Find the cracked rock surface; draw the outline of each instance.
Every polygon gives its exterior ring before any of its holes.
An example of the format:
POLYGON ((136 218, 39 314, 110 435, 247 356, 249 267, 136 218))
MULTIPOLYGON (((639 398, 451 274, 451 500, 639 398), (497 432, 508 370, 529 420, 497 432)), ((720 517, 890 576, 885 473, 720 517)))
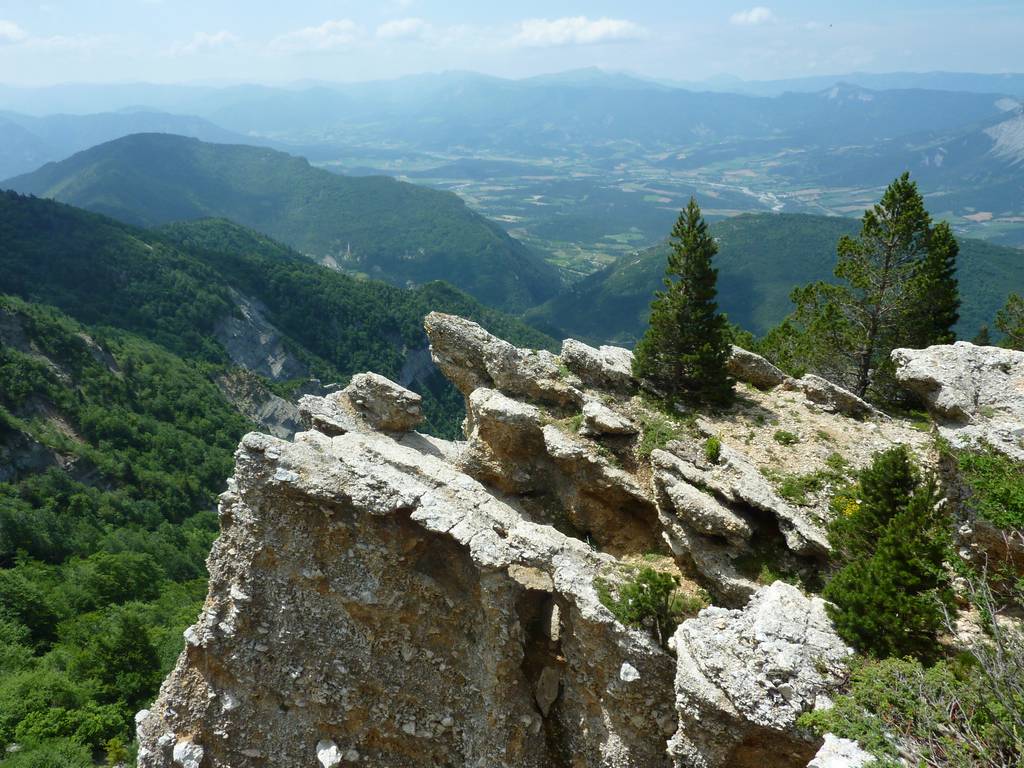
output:
POLYGON ((642 395, 631 374, 629 350, 565 341, 561 355, 517 348, 463 318, 433 313, 425 319, 433 360, 466 396, 465 440, 449 441, 418 433, 419 396, 378 375, 360 374, 344 390, 301 398, 297 409, 305 430, 290 440, 254 433, 243 438, 220 510, 221 533, 209 557, 210 589, 202 613, 186 634, 186 647, 152 707, 137 716, 140 768, 226 768, 369 765, 385 767, 566 768, 805 766, 824 744, 795 729, 796 718, 834 691, 847 650, 835 634, 819 599, 781 581, 762 583, 760 559, 814 573, 826 558, 827 481, 808 499, 788 499, 780 489, 780 472, 821 472, 837 454, 851 467, 863 466, 873 451, 905 440, 916 447, 926 438, 902 422, 868 412, 826 386, 813 396, 749 355, 735 354, 734 374, 755 381, 728 412, 701 416, 665 411, 642 395), (662 649, 645 629, 622 626, 598 598, 594 578, 621 580, 638 561, 667 569, 694 593, 705 588, 716 604, 678 625, 670 649, 662 649), (772 437, 783 423, 796 439, 784 447, 772 437), (711 435, 721 439, 714 456, 706 448, 711 435))

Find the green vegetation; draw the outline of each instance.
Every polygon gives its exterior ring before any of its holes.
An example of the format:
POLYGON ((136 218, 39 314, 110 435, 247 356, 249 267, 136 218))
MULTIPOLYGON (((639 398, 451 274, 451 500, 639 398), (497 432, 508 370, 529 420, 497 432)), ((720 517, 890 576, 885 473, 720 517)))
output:
POLYGON ((710 463, 715 464, 719 462, 721 455, 721 441, 718 436, 712 435, 707 438, 704 444, 704 456, 710 463))
POLYGON ((990 446, 983 446, 976 450, 952 450, 946 445, 946 453, 952 455, 962 480, 969 490, 970 495, 966 503, 983 519, 1002 529, 1011 530, 1024 530, 1024 465, 1013 460, 990 446))
MULTIPOLYGON (((878 759, 880 768, 894 768, 904 764, 968 768, 980 766, 1019 766, 1024 749, 1024 638, 1018 630, 989 623, 987 643, 969 643, 969 651, 927 666, 912 658, 867 659, 862 657, 853 660, 846 693, 835 698, 834 707, 805 713, 798 723, 821 734, 828 732, 857 741, 878 759)), ((973 601, 981 615, 994 616, 995 602, 983 582, 972 587, 973 601)))
POLYGON ((670 402, 682 401, 720 406, 729 404, 734 397, 733 382, 725 367, 731 352, 726 318, 717 312, 717 271, 711 264, 717 248, 695 200, 691 198, 687 208, 681 212, 672 232, 665 281, 665 291, 659 291, 651 305, 650 325, 636 347, 633 369, 634 376, 647 382, 670 402))
POLYGON ((796 306, 787 328, 794 335, 792 346, 798 363, 865 398, 870 387, 875 398, 893 399, 889 353, 898 346, 924 346, 952 339, 952 327, 958 317, 959 302, 955 271, 958 247, 946 225, 933 228, 917 186, 906 173, 888 186, 879 203, 864 213, 859 237, 842 236, 838 244, 838 257, 834 273, 841 283, 816 282, 794 290, 791 298, 796 306))
MULTIPOLYGON (((793 289, 808 282, 830 279, 836 260, 836 244, 843 235, 855 236, 859 228, 855 219, 797 214, 745 214, 711 223, 710 227, 719 247, 717 256, 719 304, 732 322, 760 336, 766 334, 786 318, 792 308, 789 296, 793 289)), ((648 324, 650 296, 661 284, 668 247, 664 244, 621 256, 613 264, 580 280, 562 293, 528 312, 526 318, 538 328, 561 330, 554 335, 569 335, 595 343, 634 344, 648 324)), ((1024 285, 1024 265, 1018 249, 960 236, 957 277, 962 304, 955 330, 961 338, 971 338, 986 323, 991 324, 993 316, 1006 300, 1008 286, 1024 285)))
POLYGON ((945 560, 951 552, 950 523, 939 500, 938 485, 933 477, 922 478, 905 446, 898 446, 877 455, 871 465, 860 472, 853 498, 846 498, 829 528, 829 538, 841 566, 825 587, 824 596, 833 603, 829 611, 841 636, 859 650, 879 658, 911 656, 926 660, 937 655, 937 635, 943 620, 943 603, 948 600, 945 560))
POLYGON ((998 312, 995 317, 994 323, 997 329, 1005 335, 1005 345, 1015 350, 1024 350, 1024 299, 1018 293, 1011 293, 1008 297, 1006 303, 998 312))
POLYGON ((649 458, 654 449, 662 449, 673 440, 680 439, 685 433, 685 429, 680 420, 661 411, 652 408, 641 411, 639 415, 641 434, 635 451, 640 458, 649 458))
POLYGON ((6 456, 0 495, 0 744, 18 743, 23 748, 4 765, 92 765, 91 754, 116 753, 132 738, 133 714, 151 700, 182 646, 182 630, 196 618, 205 595, 205 559, 218 529, 213 504, 232 468, 234 446, 249 426, 225 400, 210 378, 211 364, 185 360, 138 336, 116 329, 85 328, 56 311, 4 296, 0 301, 0 321, 10 342, 0 346, 0 456, 6 456))
POLYGON ((803 506, 811 504, 810 495, 818 493, 827 487, 840 488, 849 482, 850 470, 848 462, 838 453, 831 453, 827 459, 823 468, 807 473, 784 473, 767 471, 766 475, 772 480, 779 495, 791 502, 803 506))
POLYGON ((785 446, 790 446, 800 442, 799 436, 794 433, 780 429, 774 433, 773 438, 778 444, 785 446))
MULTIPOLYGON (((409 292, 375 281, 359 280, 313 264, 297 253, 257 233, 221 219, 173 225, 156 232, 141 231, 62 204, 0 192, 0 290, 59 307, 85 324, 120 327, 146 337, 180 356, 225 365, 230 362, 215 333, 219 322, 237 311, 233 290, 265 304, 268 318, 283 334, 287 347, 323 381, 343 381, 356 372, 371 370, 399 380, 409 351, 427 348, 422 319, 431 309, 466 316, 513 343, 537 347, 552 347, 552 339, 495 310, 487 309, 467 295, 443 283, 432 283, 409 292)), ((427 374, 411 383, 423 395, 428 429, 450 437, 457 434, 462 417, 462 398, 443 377, 427 374)))
POLYGON ((346 177, 310 166, 305 159, 260 147, 205 143, 190 138, 156 133, 132 135, 98 146, 8 182, 15 190, 56 199, 142 227, 219 216, 255 229, 317 259, 331 258, 342 268, 403 286, 445 279, 492 306, 518 311, 550 298, 559 288, 558 272, 495 224, 469 209, 457 195, 400 182, 386 176, 346 177))
POLYGON ((681 621, 687 617, 694 615, 707 605, 707 601, 701 597, 679 595, 676 591, 680 579, 672 574, 657 571, 645 566, 629 579, 614 588, 602 579, 595 579, 594 584, 600 600, 612 613, 619 622, 628 626, 648 629, 663 648, 668 648, 668 641, 681 621))

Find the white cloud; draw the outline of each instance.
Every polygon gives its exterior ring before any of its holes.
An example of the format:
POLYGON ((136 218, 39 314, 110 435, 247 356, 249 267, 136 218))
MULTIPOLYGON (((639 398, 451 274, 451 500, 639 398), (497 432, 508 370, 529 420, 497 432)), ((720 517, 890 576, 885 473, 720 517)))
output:
POLYGON ((763 24, 775 21, 776 17, 769 8, 762 6, 757 6, 752 8, 732 14, 730 18, 730 22, 735 25, 751 26, 763 24))
POLYGON ((20 42, 26 39, 28 35, 26 31, 12 21, 0 19, 0 44, 7 43, 13 43, 20 42))
POLYGON ((172 55, 191 55, 211 52, 234 45, 239 42, 239 37, 227 30, 223 30, 213 33, 197 32, 190 41, 173 45, 171 51, 172 55))
POLYGON ((646 32, 642 27, 631 21, 622 19, 601 18, 592 20, 583 16, 554 19, 529 19, 520 23, 518 32, 513 39, 513 44, 530 47, 537 47, 593 44, 644 38, 646 32))
POLYGON ((378 38, 389 40, 423 40, 430 31, 430 25, 424 20, 420 18, 405 18, 388 21, 377 27, 376 34, 378 38))
POLYGON ((302 28, 277 37, 271 42, 271 46, 277 50, 289 52, 326 51, 351 45, 358 38, 360 30, 356 23, 349 19, 328 20, 318 26, 302 28))

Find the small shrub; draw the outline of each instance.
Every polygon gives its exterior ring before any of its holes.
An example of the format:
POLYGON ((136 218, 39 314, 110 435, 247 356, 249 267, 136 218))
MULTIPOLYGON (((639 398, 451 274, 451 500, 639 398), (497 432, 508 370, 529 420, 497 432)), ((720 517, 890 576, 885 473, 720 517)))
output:
POLYGON ((653 450, 663 448, 671 441, 680 438, 683 434, 683 430, 677 422, 663 413, 646 411, 640 416, 641 435, 637 447, 637 454, 642 458, 649 458, 653 450))
POLYGON ((669 639, 678 625, 686 616, 694 614, 708 604, 700 598, 675 594, 680 579, 672 574, 660 572, 645 566, 632 578, 619 585, 614 592, 608 582, 599 578, 593 582, 601 603, 612 612, 616 619, 626 626, 649 629, 662 648, 667 648, 669 639))
POLYGON ((964 482, 971 490, 969 503, 980 517, 1003 529, 1024 529, 1024 464, 1017 462, 989 446, 985 446, 980 450, 973 451, 965 450, 957 451, 953 455, 964 482))
POLYGON ((705 440, 704 449, 705 458, 711 463, 716 465, 719 461, 721 456, 721 441, 717 436, 713 435, 705 440))
POLYGON ((775 432, 773 436, 774 440, 781 445, 786 446, 790 446, 799 442, 800 440, 799 436, 794 433, 780 429, 775 432))

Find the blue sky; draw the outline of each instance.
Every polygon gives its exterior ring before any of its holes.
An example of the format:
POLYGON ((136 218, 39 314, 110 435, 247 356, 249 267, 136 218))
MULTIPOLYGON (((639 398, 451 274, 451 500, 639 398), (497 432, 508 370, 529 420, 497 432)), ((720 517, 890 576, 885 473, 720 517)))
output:
POLYGON ((679 80, 701 79, 726 73, 752 80, 861 71, 937 70, 993 72, 1024 71, 1024 1, 864 0, 825 3, 806 0, 762 0, 731 2, 700 0, 635 0, 631 2, 564 2, 461 0, 381 0, 371 3, 348 0, 202 0, 0 0, 0 83, 39 84, 76 81, 239 82, 283 82, 306 79, 354 81, 464 68, 512 78, 589 66, 679 80))

